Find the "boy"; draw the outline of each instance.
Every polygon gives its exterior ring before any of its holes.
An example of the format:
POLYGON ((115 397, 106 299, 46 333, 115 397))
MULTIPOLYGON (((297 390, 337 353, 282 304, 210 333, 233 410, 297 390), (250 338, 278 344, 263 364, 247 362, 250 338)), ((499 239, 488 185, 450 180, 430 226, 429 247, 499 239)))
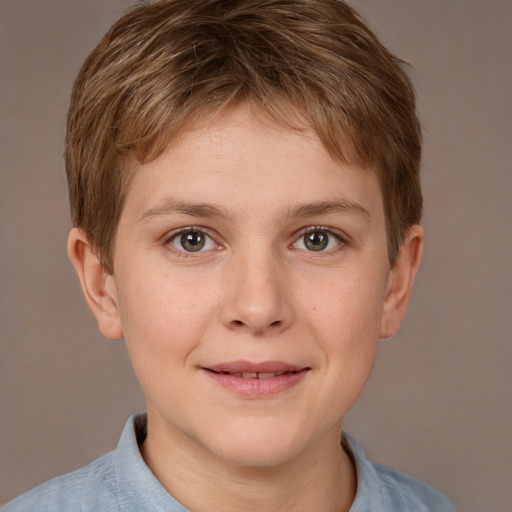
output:
POLYGON ((400 326, 420 262, 424 235, 419 225, 422 203, 419 181, 420 133, 412 88, 398 60, 385 49, 350 7, 339 0, 163 0, 135 7, 113 26, 86 61, 76 81, 70 106, 66 140, 66 165, 74 227, 69 236, 68 251, 80 279, 84 294, 104 336, 124 339, 146 399, 146 413, 129 419, 117 449, 78 471, 50 481, 11 502, 4 511, 232 511, 387 511, 408 510, 453 511, 449 501, 426 484, 367 460, 357 443, 342 431, 343 418, 362 390, 372 367, 379 337, 390 337, 400 326))

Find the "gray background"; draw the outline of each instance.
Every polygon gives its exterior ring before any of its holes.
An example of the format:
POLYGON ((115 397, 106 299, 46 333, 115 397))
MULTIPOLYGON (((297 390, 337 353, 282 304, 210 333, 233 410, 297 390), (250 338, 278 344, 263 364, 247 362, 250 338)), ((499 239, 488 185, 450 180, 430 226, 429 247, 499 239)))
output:
MULTIPOLYGON (((401 57, 412 63, 425 135, 424 181, 427 241, 425 258, 406 321, 396 338, 382 343, 370 383, 346 421, 346 429, 358 438, 371 457, 423 479, 447 493, 461 511, 512 512, 512 349, 509 337, 512 312, 511 229, 512 0, 353 0, 386 44, 401 57)), ((64 250, 69 222, 61 153, 65 115, 72 82, 84 58, 118 14, 132 3, 126 0, 0 0, 0 503, 53 476, 78 467, 114 447, 127 416, 143 408, 142 395, 132 373, 123 343, 101 339, 64 250)))

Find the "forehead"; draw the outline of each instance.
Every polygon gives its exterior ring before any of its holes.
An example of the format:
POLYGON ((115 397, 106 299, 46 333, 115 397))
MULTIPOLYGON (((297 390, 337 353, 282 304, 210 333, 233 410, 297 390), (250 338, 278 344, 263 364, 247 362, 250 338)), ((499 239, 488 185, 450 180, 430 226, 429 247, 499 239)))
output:
POLYGON ((377 177, 374 171, 355 164, 346 164, 335 161, 326 150, 316 134, 305 123, 291 127, 275 123, 261 115, 256 115, 247 105, 241 105, 196 123, 180 132, 171 142, 163 153, 150 162, 134 166, 126 201, 136 203, 138 209, 153 209, 170 200, 203 203, 214 203, 226 211, 233 210, 260 213, 262 208, 297 209, 297 205, 318 202, 341 202, 359 204, 362 210, 375 214, 382 210, 382 200, 377 177))

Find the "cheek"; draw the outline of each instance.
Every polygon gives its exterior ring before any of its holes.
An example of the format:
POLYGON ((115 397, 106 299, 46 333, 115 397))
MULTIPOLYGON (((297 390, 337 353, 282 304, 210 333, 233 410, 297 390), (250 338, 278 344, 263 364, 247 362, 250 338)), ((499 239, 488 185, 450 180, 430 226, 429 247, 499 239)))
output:
POLYGON ((182 360, 187 354, 191 352, 201 339, 209 319, 215 312, 215 298, 207 291, 216 289, 212 284, 201 282, 199 287, 190 285, 199 281, 189 280, 185 276, 171 275, 155 272, 153 275, 150 269, 144 273, 144 279, 133 279, 129 276, 122 281, 131 285, 120 293, 119 300, 121 319, 127 345, 134 361, 151 360, 156 366, 172 363, 178 359, 182 360))
POLYGON ((163 278, 146 279, 125 292, 121 298, 121 317, 125 334, 125 340, 134 371, 147 399, 156 405, 163 404, 172 396, 176 397, 185 396, 187 392, 185 385, 187 372, 191 369, 191 355, 203 340, 208 320, 212 314, 212 299, 177 279, 172 280, 163 278))
POLYGON ((384 289, 379 286, 369 286, 368 283, 378 283, 375 276, 368 276, 368 279, 360 279, 339 275, 330 279, 325 285, 312 288, 317 291, 305 294, 303 289, 301 295, 307 298, 307 302, 302 304, 307 326, 323 354, 324 362, 329 368, 328 377, 331 389, 340 390, 340 385, 353 392, 339 395, 350 402, 356 399, 369 375, 375 359, 378 344, 384 289))
POLYGON ((378 338, 379 327, 383 304, 384 289, 379 286, 368 286, 368 283, 373 283, 371 276, 367 279, 352 279, 341 276, 333 276, 321 286, 317 283, 313 286, 305 285, 298 293, 301 297, 302 308, 306 313, 309 319, 309 323, 327 339, 346 339, 363 341, 369 338, 378 338))

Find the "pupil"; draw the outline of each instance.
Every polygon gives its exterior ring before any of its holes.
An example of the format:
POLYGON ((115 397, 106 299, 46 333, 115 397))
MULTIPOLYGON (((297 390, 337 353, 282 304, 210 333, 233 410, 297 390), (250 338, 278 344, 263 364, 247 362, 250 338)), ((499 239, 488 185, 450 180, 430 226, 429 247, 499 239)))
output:
POLYGON ((181 243, 183 247, 186 251, 193 252, 201 250, 205 244, 205 239, 204 235, 200 232, 195 232, 191 232, 185 233, 181 235, 181 243))
POLYGON ((316 231, 305 235, 305 244, 307 248, 313 251, 320 251, 326 248, 328 244, 328 235, 324 232, 316 231))

